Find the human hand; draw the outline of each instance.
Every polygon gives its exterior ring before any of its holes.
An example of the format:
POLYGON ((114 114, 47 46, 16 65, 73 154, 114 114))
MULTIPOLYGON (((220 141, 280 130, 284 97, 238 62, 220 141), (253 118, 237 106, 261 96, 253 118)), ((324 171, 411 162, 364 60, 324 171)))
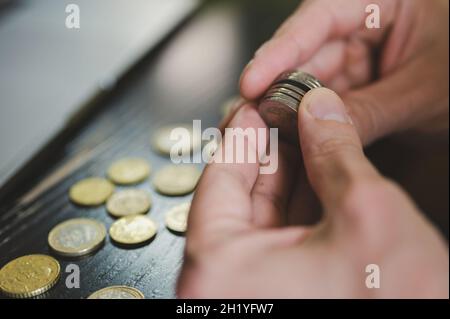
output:
POLYGON ((448 84, 449 54, 448 49, 449 27, 448 0, 424 0, 308 0, 282 25, 272 38, 257 51, 254 58, 243 72, 241 79, 241 94, 248 99, 254 99, 263 94, 273 80, 283 71, 297 68, 311 73, 342 96, 363 143, 367 144, 380 137, 393 133, 414 129, 418 132, 446 132, 448 128, 448 84), (380 6, 381 29, 369 29, 365 28, 366 6, 374 2, 380 6))
MULTIPOLYGON (((191 208, 188 225, 185 259, 178 283, 178 296, 184 298, 213 298, 236 297, 259 298, 372 297, 386 298, 397 297, 449 297, 449 263, 448 248, 436 231, 425 219, 415 205, 400 188, 380 175, 364 156, 360 140, 341 100, 329 89, 314 89, 305 96, 299 109, 299 134, 303 160, 309 180, 323 207, 323 219, 315 226, 285 226, 285 215, 289 213, 304 214, 299 197, 292 193, 298 180, 293 172, 301 167, 292 145, 280 144, 278 171, 271 175, 259 175, 259 163, 224 164, 214 163, 208 165, 199 183, 191 208), (368 289, 365 283, 366 277, 365 268, 370 263, 380 267, 380 289, 368 289)), ((254 106, 248 104, 241 107, 230 123, 230 127, 257 128, 265 127, 254 106)), ((249 142, 246 146, 256 153, 263 152, 249 142)))

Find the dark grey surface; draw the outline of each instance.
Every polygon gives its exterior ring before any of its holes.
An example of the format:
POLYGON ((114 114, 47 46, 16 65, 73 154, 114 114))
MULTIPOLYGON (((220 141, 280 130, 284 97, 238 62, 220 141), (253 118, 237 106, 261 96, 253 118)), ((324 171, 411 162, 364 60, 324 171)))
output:
MULTIPOLYGON (((80 217, 90 217, 100 220, 109 228, 114 219, 107 214, 103 206, 96 208, 80 208, 69 202, 68 189, 75 181, 88 176, 104 176, 106 169, 111 162, 124 156, 142 156, 150 161, 154 172, 170 161, 154 153, 150 146, 150 138, 154 130, 162 124, 201 119, 204 127, 216 125, 220 118, 220 106, 231 94, 236 94, 239 73, 257 46, 270 35, 277 26, 296 4, 293 0, 289 5, 279 6, 262 1, 256 8, 253 2, 233 2, 208 4, 155 53, 150 55, 112 96, 107 98, 100 112, 90 119, 71 136, 63 140, 51 153, 43 165, 35 169, 36 177, 25 180, 11 196, 4 198, 0 206, 0 267, 17 256, 34 253, 50 254, 47 244, 47 234, 54 225, 69 218, 80 217), (60 176, 59 182, 46 190, 45 185, 51 185, 54 180, 58 181, 60 176)), ((84 298, 94 291, 106 286, 121 284, 133 286, 141 290, 147 298, 168 298, 174 296, 174 287, 182 259, 184 237, 173 234, 164 227, 164 214, 170 207, 191 197, 166 197, 155 193, 151 184, 152 175, 149 180, 137 186, 151 191, 154 206, 148 214, 160 224, 158 234, 150 244, 136 249, 123 249, 112 244, 108 237, 104 247, 94 255, 80 260, 70 261, 57 257, 62 267, 62 276, 57 285, 41 297, 52 298, 84 298), (63 272, 67 264, 73 262, 81 267, 81 289, 67 289, 64 284, 67 274, 63 272)))

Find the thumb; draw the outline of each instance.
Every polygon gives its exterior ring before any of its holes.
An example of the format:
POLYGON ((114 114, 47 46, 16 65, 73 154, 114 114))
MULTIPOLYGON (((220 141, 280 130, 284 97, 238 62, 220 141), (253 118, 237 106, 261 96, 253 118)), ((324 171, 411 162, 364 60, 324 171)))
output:
POLYGON ((379 176, 376 170, 364 155, 360 139, 344 104, 337 94, 327 88, 319 88, 309 91, 303 98, 299 110, 299 135, 304 162, 309 181, 324 207, 325 211, 333 210, 340 206, 340 201, 345 198, 344 194, 357 183, 379 176))

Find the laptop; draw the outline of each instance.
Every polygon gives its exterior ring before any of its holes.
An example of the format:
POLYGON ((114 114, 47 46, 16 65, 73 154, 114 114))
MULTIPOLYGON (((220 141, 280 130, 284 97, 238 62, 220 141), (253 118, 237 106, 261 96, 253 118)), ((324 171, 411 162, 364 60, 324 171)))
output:
POLYGON ((110 89, 118 79, 160 41, 197 7, 198 0, 13 0, 0 0, 0 189, 42 148, 63 129, 80 108, 100 92, 110 89))

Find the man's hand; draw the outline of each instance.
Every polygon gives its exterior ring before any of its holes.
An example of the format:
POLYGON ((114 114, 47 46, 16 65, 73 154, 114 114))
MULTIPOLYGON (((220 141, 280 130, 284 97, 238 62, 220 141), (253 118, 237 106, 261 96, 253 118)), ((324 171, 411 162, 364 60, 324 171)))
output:
POLYGON ((342 96, 364 145, 387 134, 413 129, 420 131, 446 132, 448 128, 448 61, 449 15, 447 0, 308 0, 282 25, 272 38, 257 51, 254 58, 244 71, 241 78, 241 94, 248 99, 254 99, 263 94, 273 80, 283 71, 297 68, 311 73, 324 82, 326 86, 336 91, 342 96), (373 3, 380 6, 381 29, 367 29, 364 22, 367 17, 366 6, 373 3))
MULTIPOLYGON (((295 172, 303 166, 295 154, 299 152, 286 145, 280 146, 278 171, 272 175, 259 175, 259 163, 229 164, 215 163, 208 165, 199 183, 191 208, 188 225, 185 260, 178 284, 178 295, 185 298, 246 297, 251 298, 314 297, 445 297, 449 296, 449 262, 448 249, 434 228, 427 222, 414 204, 400 188, 380 175, 364 156, 360 140, 340 98, 329 89, 314 89, 305 96, 299 110, 299 134, 304 164, 308 178, 323 207, 323 219, 316 226, 285 226, 288 214, 304 215, 308 213, 296 190, 301 189, 295 172), (366 267, 371 263, 380 267, 380 289, 369 289, 366 285, 366 267)), ((255 108, 248 104, 241 107, 230 123, 231 127, 266 127, 255 108)), ((247 144, 255 152, 259 152, 255 145, 247 144)))

